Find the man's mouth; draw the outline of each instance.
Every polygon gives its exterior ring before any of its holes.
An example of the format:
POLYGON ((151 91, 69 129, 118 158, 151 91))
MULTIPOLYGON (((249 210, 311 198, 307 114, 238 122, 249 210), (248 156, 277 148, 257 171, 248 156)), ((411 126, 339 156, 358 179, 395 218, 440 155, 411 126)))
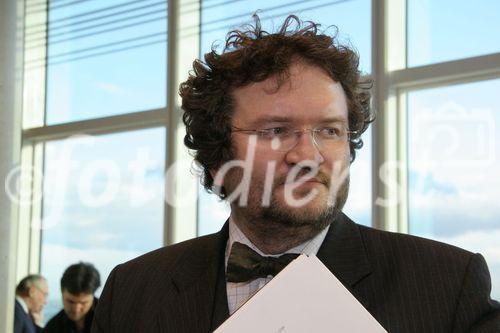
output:
POLYGON ((322 184, 324 183, 318 179, 314 179, 315 178, 311 179, 300 179, 293 181, 284 183, 286 184, 284 185, 289 185, 306 184, 311 184, 315 183, 322 184))
POLYGON ((284 183, 282 184, 288 185, 292 185, 310 183, 317 183, 322 184, 326 186, 328 185, 328 178, 322 173, 320 173, 314 177, 310 177, 305 176, 299 177, 293 180, 286 182, 286 180, 282 182, 284 183))
POLYGON ((286 188, 287 187, 291 187, 291 189, 310 188, 319 186, 323 186, 328 187, 328 183, 324 181, 325 180, 318 177, 314 177, 312 178, 300 178, 293 181, 285 182, 284 182, 282 186, 286 188))

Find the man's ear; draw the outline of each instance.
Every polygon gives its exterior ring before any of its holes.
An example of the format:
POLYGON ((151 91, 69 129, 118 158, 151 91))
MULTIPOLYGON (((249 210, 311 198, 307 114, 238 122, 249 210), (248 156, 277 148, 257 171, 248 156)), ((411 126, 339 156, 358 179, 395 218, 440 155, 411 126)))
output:
POLYGON ((30 298, 34 296, 36 287, 32 286, 30 287, 29 287, 28 291, 28 295, 30 298))

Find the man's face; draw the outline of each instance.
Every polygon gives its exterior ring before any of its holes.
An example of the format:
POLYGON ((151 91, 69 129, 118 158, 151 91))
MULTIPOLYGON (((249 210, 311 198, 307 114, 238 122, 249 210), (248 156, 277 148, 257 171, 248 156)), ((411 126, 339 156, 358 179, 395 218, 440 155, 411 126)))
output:
POLYGON ((44 305, 47 303, 48 291, 48 284, 44 279, 40 279, 35 285, 30 288, 29 293, 29 298, 30 300, 28 304, 30 312, 36 313, 40 313, 43 309, 44 305))
MULTIPOLYGON (((305 131, 299 136, 297 144, 286 152, 275 148, 272 143, 257 138, 246 207, 238 207, 238 200, 232 203, 234 209, 240 210, 249 217, 271 220, 284 224, 293 225, 323 223, 332 217, 335 210, 340 210, 346 200, 348 188, 348 170, 350 157, 348 139, 320 148, 314 143, 310 129, 335 126, 341 123, 348 125, 348 114, 345 94, 341 85, 333 80, 323 71, 317 67, 298 62, 290 66, 290 76, 277 91, 276 78, 272 77, 262 82, 254 83, 234 91, 235 109, 232 121, 233 126, 242 129, 265 129, 286 127, 305 131), (310 180, 299 185, 300 178, 310 170, 315 170, 314 175, 310 180), (297 177, 287 178, 294 169, 299 171, 297 177), (308 161, 308 167, 298 167, 303 161, 308 161), (310 198, 299 205, 300 199, 310 198), (270 169, 276 170, 271 178, 270 169), (266 204, 266 194, 269 198, 266 204)), ((232 137, 235 160, 245 160, 251 136, 246 132, 233 132, 232 137)), ((232 168, 224 178, 224 186, 228 195, 237 187, 243 176, 242 168, 232 168)))
POLYGON ((92 307, 94 298, 93 294, 82 293, 75 295, 68 292, 67 290, 63 289, 62 294, 62 298, 63 302, 64 310, 69 319, 73 321, 77 321, 82 320, 92 307))

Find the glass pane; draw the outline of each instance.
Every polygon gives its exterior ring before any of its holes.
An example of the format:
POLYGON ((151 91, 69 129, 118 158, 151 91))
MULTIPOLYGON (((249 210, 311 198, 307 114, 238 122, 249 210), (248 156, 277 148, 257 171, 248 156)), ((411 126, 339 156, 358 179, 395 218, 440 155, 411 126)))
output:
POLYGON ((413 92, 408 95, 409 113, 409 215, 411 233, 449 243, 484 255, 488 263, 493 281, 493 296, 500 299, 500 209, 498 202, 500 183, 500 147, 498 143, 500 132, 500 103, 496 97, 500 88, 500 80, 493 80, 413 92))
POLYGON ((198 203, 198 235, 200 236, 212 233, 218 232, 226 221, 230 214, 230 209, 229 205, 226 201, 222 201, 214 194, 208 193, 200 184, 199 188, 198 203))
POLYGON ((345 206, 344 207, 343 212, 357 223, 369 226, 371 225, 372 181, 371 169, 372 165, 372 153, 371 146, 372 142, 371 138, 372 132, 370 127, 362 136, 364 146, 356 152, 356 160, 351 164, 350 171, 350 184, 349 195, 345 206))
POLYGON ((411 67, 481 55, 500 52, 500 1, 494 0, 466 1, 444 0, 437 1, 429 0, 408 0, 408 65, 411 67))
MULTIPOLYGON (((46 116, 47 125, 53 124, 102 117, 163 107, 166 105, 166 2, 148 0, 142 1, 111 0, 107 1, 74 1, 65 5, 56 3, 49 7, 49 29, 46 116)), ((26 39, 33 40, 38 38, 35 30, 29 30, 26 39)))
MULTIPOLYGON (((252 14, 257 11, 262 20, 263 28, 268 31, 275 31, 280 25, 285 17, 290 14, 295 14, 303 20, 311 20, 317 23, 321 23, 324 29, 332 25, 338 26, 341 41, 351 43, 359 52, 362 71, 369 73, 371 69, 371 1, 367 0, 339 1, 314 0, 306 1, 297 1, 277 0, 272 2, 263 0, 245 1, 227 1, 223 0, 207 1, 202 0, 201 23, 201 50, 202 54, 209 52, 213 43, 219 46, 218 50, 222 50, 226 34, 233 29, 252 22, 252 14)), ((330 29, 331 34, 336 32, 330 29)))
POLYGON ((92 137, 73 138, 47 143, 45 147, 44 199, 43 208, 41 262, 41 273, 49 279, 50 295, 45 311, 46 320, 62 308, 59 282, 63 272, 70 264, 80 261, 91 261, 100 272, 103 284, 113 267, 139 255, 162 246, 163 225, 165 132, 163 128, 144 130, 92 137))

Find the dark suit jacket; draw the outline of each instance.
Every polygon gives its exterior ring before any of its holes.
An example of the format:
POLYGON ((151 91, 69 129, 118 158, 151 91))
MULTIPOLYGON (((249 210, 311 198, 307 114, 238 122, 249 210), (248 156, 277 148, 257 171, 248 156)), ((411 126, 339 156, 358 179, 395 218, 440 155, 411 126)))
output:
POLYGON ((16 300, 15 302, 15 306, 14 329, 14 333, 36 333, 41 332, 41 328, 37 327, 34 323, 30 315, 25 312, 21 304, 16 300))
MULTIPOLYGON (((445 244, 412 236, 381 231, 358 225, 342 214, 331 226, 317 256, 383 326, 390 332, 500 332, 500 305, 490 299, 491 282, 487 266, 482 256, 445 244)), ((224 272, 224 252, 228 236, 227 222, 220 232, 163 248, 116 267, 109 276, 94 318, 92 333, 132 332, 164 332, 181 333, 210 332, 219 326, 228 316, 228 311, 224 272)))

